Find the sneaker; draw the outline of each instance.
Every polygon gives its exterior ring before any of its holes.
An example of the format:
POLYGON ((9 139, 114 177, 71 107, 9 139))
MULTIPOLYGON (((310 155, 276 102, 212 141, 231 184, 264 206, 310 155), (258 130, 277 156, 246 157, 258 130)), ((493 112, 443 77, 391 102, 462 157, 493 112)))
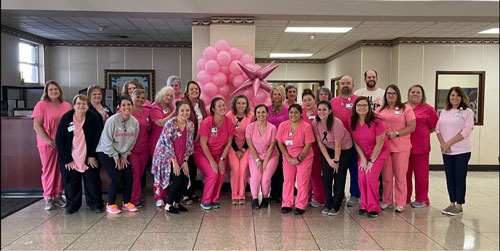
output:
POLYGON ((210 203, 200 203, 200 207, 201 205, 202 209, 207 210, 211 210, 212 208, 212 204, 210 203))
POLYGON ((453 208, 455 208, 455 206, 448 206, 448 207, 442 210, 441 212, 444 214, 448 214, 449 211, 453 208))
POLYGON ((54 207, 53 203, 53 199, 52 198, 48 198, 45 202, 45 208, 43 208, 47 211, 52 210, 54 207))
POLYGON ((59 197, 53 200, 53 205, 59 207, 63 208, 66 207, 66 202, 62 197, 62 196, 59 197))
POLYGON ((251 205, 253 210, 257 210, 261 207, 259 207, 258 199, 253 199, 251 205))
POLYGON ((240 205, 244 205, 245 203, 245 199, 241 199, 239 200, 238 201, 239 206, 240 205))
POLYGON ((176 208, 181 212, 187 212, 188 210, 188 209, 180 204, 179 205, 178 203, 176 208))
POLYGON ((375 218, 379 216, 381 214, 375 211, 371 211, 369 212, 368 213, 368 217, 375 218))
POLYGON ((331 216, 336 216, 338 213, 338 211, 334 209, 330 209, 332 210, 329 210, 328 215, 331 216))
POLYGON ((358 212, 359 215, 365 215, 369 212, 365 209, 359 209, 358 212))
POLYGON ((103 213, 103 209, 100 207, 92 209, 95 213, 103 213))
POLYGON ((393 209, 394 207, 392 204, 390 205, 383 203, 381 203, 380 206, 382 210, 393 209))
POLYGON ((139 208, 143 208, 144 206, 143 202, 141 201, 137 204, 135 204, 135 207, 139 209, 139 208))
POLYGON ((294 214, 297 215, 301 215, 306 211, 298 208, 295 208, 294 214))
POLYGON ((313 199, 312 198, 311 202, 308 203, 309 206, 315 208, 319 207, 320 205, 321 207, 321 204, 313 199))
POLYGON ((396 213, 400 213, 404 212, 404 207, 402 206, 397 206, 395 210, 396 213))
POLYGON ((238 205, 238 200, 232 200, 232 205, 238 205))
POLYGON ((427 205, 425 201, 421 203, 420 203, 416 201, 410 203, 412 207, 416 208, 420 208, 427 207, 427 205))
POLYGON ((459 209, 456 207, 454 207, 450 209, 447 213, 447 214, 451 216, 455 216, 463 213, 463 209, 459 209))
POLYGON ((263 198, 260 205, 261 208, 267 208, 269 204, 269 202, 268 198, 263 198))
POLYGON ((157 200, 155 204, 156 204, 156 207, 164 207, 165 205, 163 200, 157 200))
POLYGON ((124 210, 132 212, 136 212, 138 210, 136 206, 132 203, 130 202, 126 204, 124 203, 123 202, 122 209, 123 210, 124 210))
POLYGON ((291 212, 292 210, 292 208, 288 207, 282 207, 281 212, 282 213, 286 214, 291 212))
POLYGON ((172 205, 169 205, 167 204, 164 209, 169 213, 174 214, 179 214, 179 210, 172 205))
POLYGON ((117 214, 121 213, 121 211, 116 204, 111 205, 107 204, 106 207, 106 212, 110 213, 111 214, 117 214))
POLYGON ((347 206, 350 207, 354 207, 359 204, 360 199, 356 197, 352 196, 351 196, 349 200, 347 202, 347 206))
POLYGON ((212 205, 213 208, 218 209, 222 206, 221 205, 219 202, 213 202, 212 205))
POLYGON ((322 209, 321 213, 324 214, 329 214, 327 213, 331 210, 329 209, 325 207, 325 208, 322 209))

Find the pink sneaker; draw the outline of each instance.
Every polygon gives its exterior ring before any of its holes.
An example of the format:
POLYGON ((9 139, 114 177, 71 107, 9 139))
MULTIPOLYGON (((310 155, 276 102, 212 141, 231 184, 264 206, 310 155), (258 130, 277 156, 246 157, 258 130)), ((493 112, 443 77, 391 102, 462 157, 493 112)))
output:
POLYGON ((132 212, 136 212, 138 210, 136 206, 132 203, 130 202, 126 204, 124 204, 122 205, 122 209, 125 210, 132 212))
POLYGON ((117 214, 121 213, 121 211, 116 204, 111 205, 107 204, 106 207, 106 211, 111 214, 117 214))

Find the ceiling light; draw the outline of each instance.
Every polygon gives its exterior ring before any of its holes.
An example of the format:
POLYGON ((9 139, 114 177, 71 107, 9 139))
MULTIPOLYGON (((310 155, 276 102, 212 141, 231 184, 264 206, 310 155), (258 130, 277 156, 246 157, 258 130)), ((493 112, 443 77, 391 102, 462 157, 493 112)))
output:
POLYGON ((485 34, 499 34, 499 28, 492 28, 487 30, 485 30, 478 33, 485 34))
POLYGON ((270 53, 269 57, 272 58, 302 58, 309 57, 313 55, 312 53, 270 53))
POLYGON ((287 27, 284 32, 288 32, 307 33, 343 33, 347 32, 353 28, 351 27, 287 27))

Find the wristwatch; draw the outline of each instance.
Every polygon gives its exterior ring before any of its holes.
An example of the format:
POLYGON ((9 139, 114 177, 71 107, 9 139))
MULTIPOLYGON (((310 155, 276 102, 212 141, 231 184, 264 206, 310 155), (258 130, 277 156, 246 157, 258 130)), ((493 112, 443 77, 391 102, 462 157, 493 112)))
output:
POLYGON ((397 137, 401 136, 400 135, 398 131, 395 132, 396 136, 397 137))
POLYGON ((223 161, 226 159, 224 157, 220 157, 220 160, 223 161))
POLYGON ((374 163, 375 161, 370 158, 369 161, 370 163, 374 163))
POLYGON ((334 160, 332 161, 336 164, 339 164, 339 160, 334 160))
POLYGON ((186 163, 188 161, 185 159, 184 158, 183 163, 186 163))
POLYGON ((257 163, 261 160, 258 158, 255 159, 256 163, 257 163))

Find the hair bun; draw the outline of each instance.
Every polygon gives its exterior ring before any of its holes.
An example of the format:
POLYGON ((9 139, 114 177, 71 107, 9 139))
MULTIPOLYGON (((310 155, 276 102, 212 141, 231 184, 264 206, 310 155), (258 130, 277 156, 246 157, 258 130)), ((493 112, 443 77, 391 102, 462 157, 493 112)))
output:
POLYGON ((305 88, 302 93, 302 96, 310 94, 313 94, 313 91, 309 88, 305 88))

